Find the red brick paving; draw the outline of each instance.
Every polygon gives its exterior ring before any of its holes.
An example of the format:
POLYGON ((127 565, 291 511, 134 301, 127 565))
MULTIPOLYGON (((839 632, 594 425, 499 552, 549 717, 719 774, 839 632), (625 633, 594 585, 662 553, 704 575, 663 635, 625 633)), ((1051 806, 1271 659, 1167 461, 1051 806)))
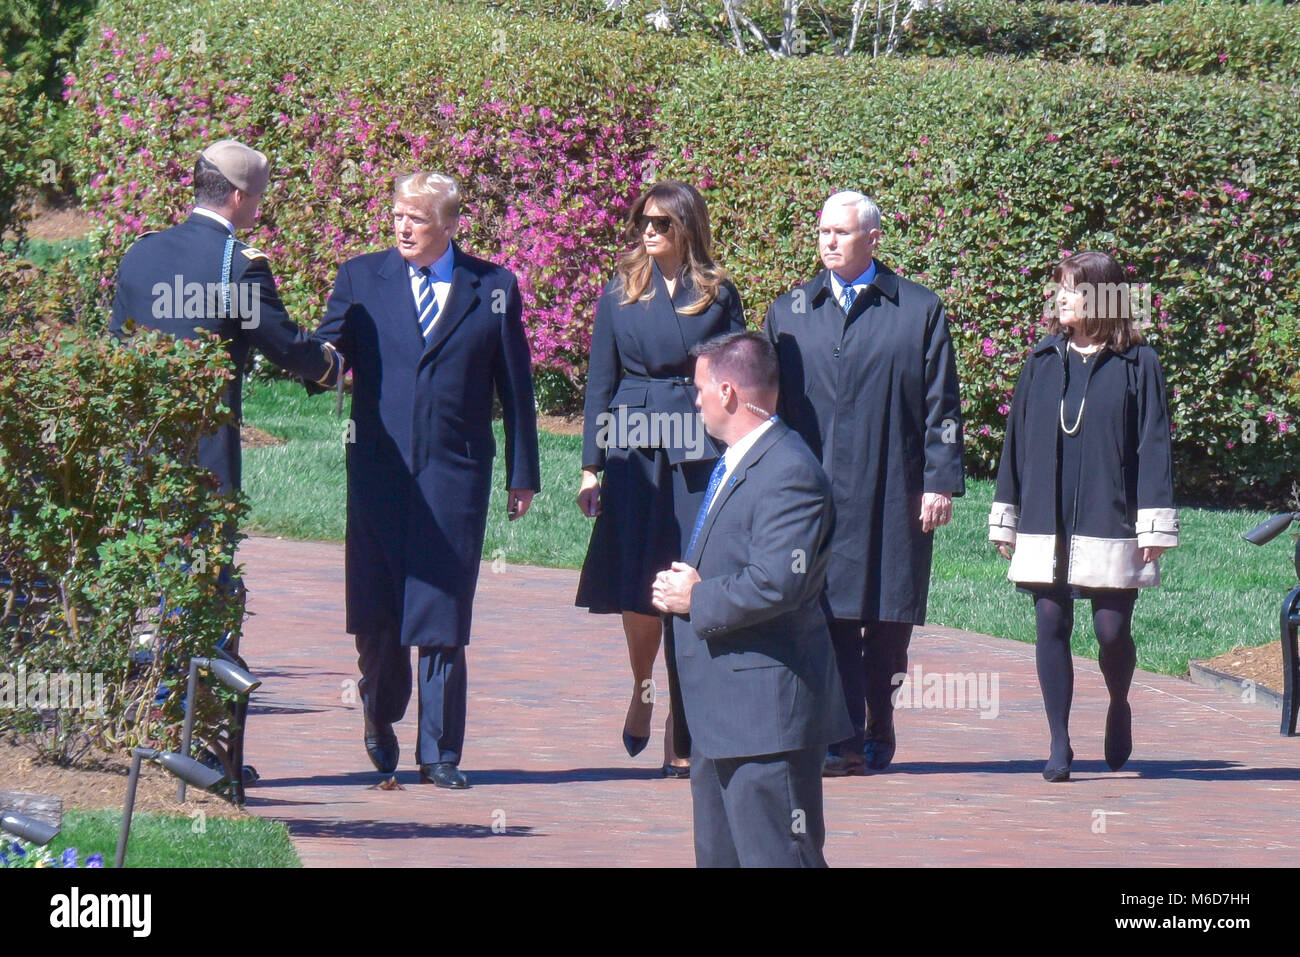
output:
MULTIPOLYGON (((285 821, 306 866, 517 865, 578 866, 692 866, 690 784, 658 777, 662 713, 650 746, 636 759, 627 758, 619 737, 631 684, 622 632, 615 616, 594 616, 573 606, 577 572, 517 566, 482 566, 469 658, 468 734, 462 766, 473 787, 460 793, 419 784, 414 759, 415 705, 398 727, 403 761, 397 777, 404 790, 382 791, 360 743, 362 722, 351 684, 357 678, 352 637, 344 632, 342 546, 253 538, 240 546, 253 612, 240 650, 265 683, 254 695, 246 756, 263 777, 247 794, 251 812, 285 821)), ((1031 645, 934 626, 917 629, 911 661, 927 674, 982 672, 998 675, 998 716, 983 720, 978 709, 915 708, 898 716, 900 747, 894 764, 885 775, 826 780, 827 860, 834 866, 1050 865, 1055 866, 1300 866, 1300 841, 1293 826, 1300 787, 1300 741, 1277 735, 1277 713, 1174 678, 1139 672, 1133 687, 1135 754, 1122 773, 1108 772, 1101 754, 1106 695, 1095 661, 1078 659, 1071 735, 1076 757, 1071 782, 1051 785, 1039 776, 1048 749, 1031 645)), ((661 662, 655 680, 665 689, 661 662)))

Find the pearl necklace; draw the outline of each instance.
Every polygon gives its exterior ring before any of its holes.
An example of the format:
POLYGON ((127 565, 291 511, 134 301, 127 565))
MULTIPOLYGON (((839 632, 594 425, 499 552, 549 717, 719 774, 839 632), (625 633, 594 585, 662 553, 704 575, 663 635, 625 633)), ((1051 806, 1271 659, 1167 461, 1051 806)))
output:
MULTIPOLYGON (((1062 430, 1067 436, 1073 436, 1077 434, 1080 428, 1086 402, 1086 393, 1087 389, 1085 384, 1085 394, 1081 402, 1080 407, 1073 426, 1067 426, 1064 413, 1064 397, 1061 398, 1059 406, 1059 417, 1062 430)), ((1085 365, 1099 353, 1105 344, 1099 344, 1093 347, 1086 353, 1072 342, 1068 346, 1079 354, 1082 361, 1085 365)))

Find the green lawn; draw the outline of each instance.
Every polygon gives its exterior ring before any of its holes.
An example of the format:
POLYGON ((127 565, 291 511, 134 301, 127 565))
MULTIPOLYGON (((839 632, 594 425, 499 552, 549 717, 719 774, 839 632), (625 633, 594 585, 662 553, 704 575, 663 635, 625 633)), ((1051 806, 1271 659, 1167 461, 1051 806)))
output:
MULTIPOLYGON (((1260 645, 1276 639, 1279 603, 1292 582, 1289 536, 1260 549, 1243 541, 1240 535, 1266 516, 1262 513, 1184 508, 1181 513, 1182 545, 1162 558, 1165 585, 1145 591, 1138 602, 1134 628, 1141 668, 1169 674, 1186 674, 1188 659, 1212 657, 1237 645, 1260 645)), ((343 419, 335 418, 333 396, 308 397, 302 387, 281 382, 246 386, 245 421, 290 440, 286 445, 244 452, 244 486, 252 503, 249 531, 295 538, 341 541, 344 533, 343 419)), ((1027 641, 1034 640, 1031 602, 1005 578, 1007 564, 986 540, 986 519, 994 488, 990 481, 971 481, 966 496, 955 503, 953 523, 938 533, 929 610, 929 622, 1027 641)), ((541 434, 543 488, 525 519, 509 524, 504 517, 503 458, 497 456, 484 558, 557 567, 580 568, 591 527, 574 504, 580 469, 580 438, 541 434)), ((1075 653, 1096 658, 1086 601, 1076 611, 1075 653)), ((503 441, 499 422, 496 427, 499 448, 503 441)))
MULTIPOLYGON (((257 818, 200 818, 181 815, 137 813, 133 817, 126 858, 126 867, 301 867, 284 823, 257 818)), ((61 834, 47 847, 57 858, 67 847, 75 847, 82 863, 93 853, 102 854, 106 868, 113 864, 122 814, 120 809, 95 811, 69 811, 64 816, 61 834)))
MULTIPOLYGON (((24 257, 36 266, 44 266, 63 258, 87 258, 93 249, 90 239, 63 240, 59 241, 28 239, 24 249, 24 257)), ((14 252, 14 244, 6 241, 1 248, 8 253, 14 252)))

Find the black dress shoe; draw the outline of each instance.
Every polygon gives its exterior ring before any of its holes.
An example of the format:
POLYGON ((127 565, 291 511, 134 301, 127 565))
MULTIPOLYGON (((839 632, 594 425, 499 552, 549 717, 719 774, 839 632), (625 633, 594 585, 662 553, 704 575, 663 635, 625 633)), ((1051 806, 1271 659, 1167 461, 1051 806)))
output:
POLYGON ((846 754, 838 754, 828 751, 824 761, 822 773, 822 777, 861 776, 865 774, 864 758, 854 753, 846 754))
POLYGON ((1104 749, 1105 760, 1112 771, 1119 771, 1130 757, 1132 749, 1131 708, 1127 701, 1111 703, 1107 714, 1104 749))
POLYGON ((646 747, 650 739, 649 736, 641 737, 634 736, 625 731, 622 735, 624 746, 629 756, 635 757, 646 747))
POLYGON ((446 762, 420 765, 420 779, 422 783, 433 783, 442 788, 457 789, 465 789, 469 787, 467 779, 457 766, 446 762))
POLYGON ((1070 770, 1074 755, 1072 748, 1068 752, 1065 765, 1061 766, 1053 766, 1050 761, 1044 768, 1042 775, 1045 780, 1053 783, 1058 782, 1068 781, 1070 777, 1070 770))
POLYGON ((690 774, 690 766, 675 766, 670 763, 665 763, 662 768, 663 776, 667 778, 689 778, 690 774))
POLYGON ((896 739, 892 736, 886 739, 869 738, 864 742, 863 756, 866 768, 872 771, 882 771, 888 768, 893 759, 896 748, 896 739))
POLYGON ((398 741, 391 723, 372 722, 366 714, 363 740, 366 751, 376 769, 385 774, 391 774, 396 770, 399 760, 400 751, 398 741))

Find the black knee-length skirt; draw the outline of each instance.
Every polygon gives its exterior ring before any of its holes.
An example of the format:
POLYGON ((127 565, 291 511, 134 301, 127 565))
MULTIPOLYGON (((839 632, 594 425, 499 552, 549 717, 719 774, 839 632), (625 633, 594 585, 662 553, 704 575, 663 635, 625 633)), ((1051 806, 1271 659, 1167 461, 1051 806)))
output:
POLYGON ((690 538, 715 460, 670 464, 664 449, 609 449, 601 484, 601 513, 596 517, 574 604, 596 613, 636 612, 648 615, 659 615, 650 600, 655 575, 681 558, 690 538))

